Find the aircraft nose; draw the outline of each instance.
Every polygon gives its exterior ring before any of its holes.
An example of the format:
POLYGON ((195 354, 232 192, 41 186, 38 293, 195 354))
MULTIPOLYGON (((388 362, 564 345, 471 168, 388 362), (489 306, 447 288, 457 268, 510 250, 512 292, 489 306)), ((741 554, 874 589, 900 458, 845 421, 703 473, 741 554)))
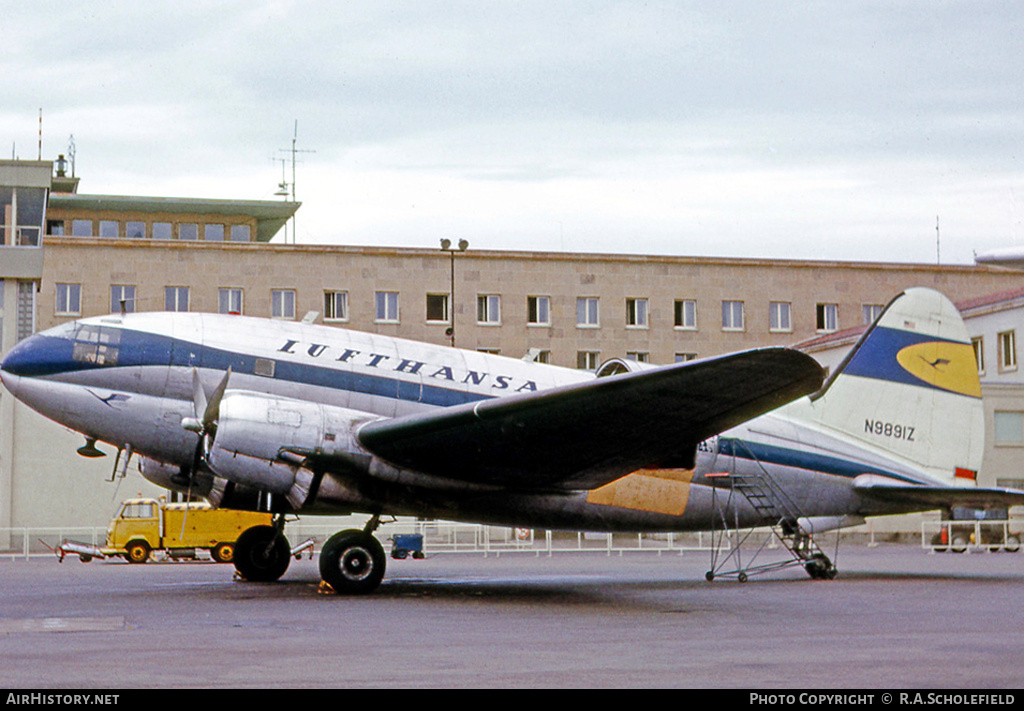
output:
POLYGON ((0 362, 0 379, 5 375, 23 376, 29 374, 33 360, 31 353, 33 349, 32 344, 33 336, 20 342, 8 352, 0 362))
POLYGON ((12 369, 18 366, 12 364, 11 369, 8 368, 8 358, 4 357, 0 362, 0 382, 14 395, 17 378, 12 369))
POLYGON ((65 370, 72 361, 72 343, 64 339, 52 337, 50 333, 44 332, 27 337, 20 342, 5 355, 0 363, 0 371, 5 376, 28 377, 45 375, 65 370))

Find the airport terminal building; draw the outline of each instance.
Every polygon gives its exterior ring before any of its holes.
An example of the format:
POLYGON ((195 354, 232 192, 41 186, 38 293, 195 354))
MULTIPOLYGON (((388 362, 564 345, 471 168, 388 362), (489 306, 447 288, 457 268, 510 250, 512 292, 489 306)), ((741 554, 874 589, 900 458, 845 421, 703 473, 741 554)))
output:
MULTIPOLYGON (((78 192, 78 182, 48 161, 0 161, 0 203, 4 207, 0 247, 0 355, 29 334, 75 319, 120 311, 210 311, 289 320, 315 319, 323 324, 530 359, 570 368, 593 369, 608 358, 623 357, 654 363, 670 363, 767 345, 787 345, 824 338, 841 347, 844 335, 872 320, 892 297, 912 285, 936 288, 967 309, 969 329, 977 326, 985 393, 999 407, 987 415, 987 428, 1006 441, 1016 423, 1021 441, 990 443, 979 484, 990 485, 1020 476, 1007 471, 1017 462, 1014 447, 1024 447, 1024 401, 1016 375, 1015 330, 1024 326, 1023 295, 1009 296, 1022 286, 1022 272, 988 265, 948 265, 497 251, 440 243, 447 235, 409 235, 409 242, 430 246, 401 248, 283 244, 278 235, 300 205, 285 201, 247 201, 91 195, 78 192)), ((104 525, 116 502, 137 492, 156 492, 136 471, 110 483, 114 456, 98 460, 77 456, 83 438, 47 421, 0 392, 0 528, 104 525)))

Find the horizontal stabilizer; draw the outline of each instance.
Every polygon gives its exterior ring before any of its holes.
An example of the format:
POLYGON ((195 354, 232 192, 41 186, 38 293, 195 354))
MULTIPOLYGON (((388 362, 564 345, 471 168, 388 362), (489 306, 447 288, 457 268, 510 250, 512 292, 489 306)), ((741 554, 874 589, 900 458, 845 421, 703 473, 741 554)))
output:
POLYGON ((544 391, 457 406, 424 414, 371 422, 359 428, 358 439, 367 450, 396 465, 446 479, 526 489, 588 489, 608 483, 637 469, 675 458, 691 457, 698 442, 819 388, 824 374, 813 358, 789 349, 771 348, 612 376, 544 391))
POLYGON ((1011 507, 1024 505, 1024 491, 1016 489, 918 485, 901 483, 882 477, 871 475, 863 475, 854 480, 854 490, 858 493, 870 498, 890 504, 905 504, 919 510, 926 508, 936 508, 1007 509, 1011 507))

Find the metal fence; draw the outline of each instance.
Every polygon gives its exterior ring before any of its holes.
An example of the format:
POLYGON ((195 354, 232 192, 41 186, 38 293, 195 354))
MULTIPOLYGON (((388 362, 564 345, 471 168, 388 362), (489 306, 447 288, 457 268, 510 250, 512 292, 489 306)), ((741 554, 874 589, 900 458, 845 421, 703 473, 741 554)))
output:
MULTIPOLYGON (((486 555, 519 554, 552 555, 558 553, 603 553, 607 555, 620 555, 633 552, 678 554, 691 551, 709 551, 713 540, 710 533, 570 533, 437 521, 423 521, 399 519, 381 526, 375 533, 387 549, 393 537, 400 534, 418 534, 423 536, 423 546, 425 554, 469 554, 486 555)), ((102 547, 106 536, 106 527, 68 527, 64 528, 0 528, 0 559, 26 559, 54 554, 54 549, 66 540, 102 547)), ((293 547, 311 539, 317 552, 326 539, 343 528, 362 528, 362 519, 332 522, 300 520, 287 523, 284 531, 293 547)))
POLYGON ((1024 527, 1024 517, 1012 516, 1008 519, 951 520, 927 519, 921 523, 921 542, 923 548, 937 552, 1017 552, 1021 549, 1022 531, 1024 527))

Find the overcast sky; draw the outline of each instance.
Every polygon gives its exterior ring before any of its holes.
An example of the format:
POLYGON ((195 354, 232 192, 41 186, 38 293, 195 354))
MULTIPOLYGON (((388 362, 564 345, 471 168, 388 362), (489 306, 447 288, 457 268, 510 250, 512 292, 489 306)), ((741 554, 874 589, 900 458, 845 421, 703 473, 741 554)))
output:
POLYGON ((74 137, 81 193, 274 199, 297 123, 298 242, 436 247, 441 237, 470 240, 471 248, 970 263, 974 253, 1024 243, 1024 23, 1017 2, 720 2, 588 0, 433 2, 423 1, 40 1, 5 4, 0 29, 0 155, 37 158, 39 109, 43 111, 43 158, 54 159, 74 137))

